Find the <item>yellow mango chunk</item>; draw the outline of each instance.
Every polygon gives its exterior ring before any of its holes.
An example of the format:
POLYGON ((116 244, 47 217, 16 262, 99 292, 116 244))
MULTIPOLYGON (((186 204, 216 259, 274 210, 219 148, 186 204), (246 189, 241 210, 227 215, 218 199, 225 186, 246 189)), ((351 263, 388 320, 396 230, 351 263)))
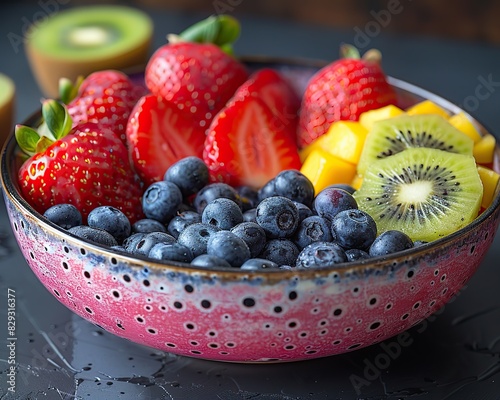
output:
POLYGON ((373 127, 373 123, 380 120, 391 118, 398 116, 404 113, 404 111, 396 106, 392 105, 387 106, 365 112, 361 114, 359 118, 359 122, 368 130, 369 130, 373 127))
POLYGON ((300 151, 300 158, 303 163, 312 151, 319 149, 326 151, 348 162, 355 164, 358 162, 365 139, 368 132, 359 122, 349 121, 337 121, 332 124, 327 132, 318 138, 313 142, 300 151))
POLYGON ((405 112, 410 115, 425 114, 436 114, 441 116, 446 119, 450 118, 450 113, 442 107, 433 102, 429 100, 425 100, 410 107, 405 112))
POLYGON ((448 120, 449 123, 459 130, 467 135, 473 139, 474 143, 478 143, 481 140, 482 136, 478 129, 474 124, 470 118, 463 112, 460 112, 451 116, 448 120))
POLYGON ((478 165, 477 168, 480 177, 483 184, 483 196, 482 200, 481 207, 485 209, 489 207, 495 195, 496 190, 500 177, 498 173, 491 169, 483 166, 478 165))
POLYGON ((300 170, 300 172, 310 179, 314 187, 316 194, 328 186, 333 184, 344 183, 350 183, 353 179, 356 173, 356 166, 321 149, 315 148, 306 158, 300 170))
POLYGON ((358 190, 361 186, 363 180, 363 176, 359 174, 356 174, 351 183, 351 185, 354 189, 358 190))
POLYGON ((322 144, 323 149, 327 151, 331 154, 353 164, 357 164, 361 154, 368 131, 367 129, 358 122, 348 121, 339 121, 331 125, 322 144))
POLYGON ((473 154, 478 164, 490 164, 493 160, 495 147, 496 145, 496 140, 494 136, 490 134, 485 134, 481 139, 481 140, 474 144, 473 150, 473 154))

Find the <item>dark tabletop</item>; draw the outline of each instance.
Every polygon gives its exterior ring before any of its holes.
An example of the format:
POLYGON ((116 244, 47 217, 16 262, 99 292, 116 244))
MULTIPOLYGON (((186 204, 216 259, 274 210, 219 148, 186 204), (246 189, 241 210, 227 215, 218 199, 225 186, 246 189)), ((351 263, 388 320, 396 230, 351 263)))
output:
MULTIPOLYGON (((395 346, 394 339, 343 355, 303 362, 267 365, 230 364, 192 359, 162 353, 113 336, 75 315, 59 303, 37 280, 23 258, 12 236, 4 205, 0 203, 0 399, 200 399, 205 400, 228 399, 368 399, 462 399, 471 400, 500 399, 500 236, 494 243, 475 276, 459 294, 438 313, 409 331, 409 340, 405 346, 395 346), (16 294, 16 361, 18 365, 15 396, 8 392, 7 303, 8 292, 16 294)), ((388 74, 426 88, 464 107, 494 132, 500 129, 500 48, 480 43, 469 43, 425 37, 391 36, 365 26, 344 30, 238 15, 236 7, 235 13, 242 21, 243 33, 236 46, 236 53, 309 58, 328 60, 336 58, 340 42, 347 42, 380 49, 384 57, 383 65, 388 74)), ((39 108, 41 94, 34 81, 22 49, 13 44, 13 37, 23 35, 26 21, 32 21, 42 2, 24 3, 0 4, 0 71, 12 77, 17 87, 17 123, 39 108)), ((153 49, 163 44, 166 33, 179 31, 207 15, 202 15, 147 9, 156 23, 153 49)), ((409 2, 403 12, 412 12, 409 2)))

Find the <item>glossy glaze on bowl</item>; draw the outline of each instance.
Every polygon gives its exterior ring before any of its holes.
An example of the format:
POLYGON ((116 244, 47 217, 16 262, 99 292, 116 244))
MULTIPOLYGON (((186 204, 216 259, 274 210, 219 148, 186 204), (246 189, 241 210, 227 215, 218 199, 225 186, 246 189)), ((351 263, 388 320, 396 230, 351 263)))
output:
MULTIPOLYGON (((404 331, 436 311, 461 289, 478 267, 492 242, 498 228, 500 199, 497 194, 493 204, 468 227, 436 242, 389 257, 345 266, 312 271, 247 272, 236 270, 207 270, 179 265, 167 265, 130 257, 96 246, 69 235, 57 227, 45 221, 20 197, 17 186, 12 180, 16 173, 14 141, 12 137, 2 153, 2 176, 5 200, 13 231, 28 264, 48 290, 61 302, 80 316, 119 336, 168 352, 207 359, 238 362, 267 362, 300 360, 339 354, 376 343, 404 331)), ((444 100, 406 83, 391 78, 391 83, 406 102, 430 98, 455 113, 459 109, 444 100)), ((272 63, 295 81, 299 91, 316 68, 310 66, 272 63)))

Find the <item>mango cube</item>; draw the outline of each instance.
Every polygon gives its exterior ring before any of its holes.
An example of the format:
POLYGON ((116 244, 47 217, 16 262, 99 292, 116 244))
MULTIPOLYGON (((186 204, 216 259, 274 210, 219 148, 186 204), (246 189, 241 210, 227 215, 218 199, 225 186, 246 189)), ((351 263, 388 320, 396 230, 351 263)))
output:
POLYGON ((496 145, 496 140, 494 136, 490 134, 485 134, 481 139, 481 140, 474 144, 473 150, 473 154, 478 164, 490 164, 493 160, 495 147, 496 145))
POLYGON ((356 166, 342 159, 337 157, 322 149, 318 148, 312 150, 305 160, 300 170, 306 177, 310 179, 314 187, 316 194, 328 186, 333 184, 344 183, 350 183, 353 179, 356 173, 356 166))
POLYGON ((441 116, 446 119, 450 118, 450 113, 442 107, 438 105, 430 100, 424 100, 410 107, 405 112, 410 115, 429 114, 436 114, 441 116))
POLYGON ((467 135, 473 139, 474 143, 478 143, 481 140, 482 136, 478 129, 474 124, 470 118, 463 112, 460 112, 448 118, 448 122, 456 128, 467 135))
POLYGON ((404 113, 404 111, 396 106, 392 105, 388 105, 383 107, 365 112, 361 114, 359 118, 359 122, 368 130, 369 130, 373 127, 373 123, 380 120, 392 118, 400 115, 404 113))
POLYGON ((496 190, 500 177, 498 173, 491 169, 483 166, 478 165, 477 168, 480 177, 483 184, 483 196, 482 200, 481 207, 485 209, 489 207, 495 195, 496 190))

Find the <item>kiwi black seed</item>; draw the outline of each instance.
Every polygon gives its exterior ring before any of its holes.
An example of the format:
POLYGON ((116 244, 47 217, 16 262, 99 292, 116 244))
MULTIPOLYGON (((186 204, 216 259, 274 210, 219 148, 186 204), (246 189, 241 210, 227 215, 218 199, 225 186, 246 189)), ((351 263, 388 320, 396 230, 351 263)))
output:
POLYGON ((374 161, 366 170, 361 187, 354 195, 360 209, 370 214, 376 222, 379 232, 390 230, 402 230, 414 240, 431 241, 447 235, 469 224, 478 214, 481 203, 483 188, 473 156, 447 152, 442 150, 420 147, 422 148, 409 148, 389 157, 374 161))
POLYGON ((473 140, 469 137, 454 127, 442 117, 438 115, 427 114, 429 115, 403 115, 388 119, 375 122, 372 129, 368 133, 360 158, 358 166, 358 173, 363 174, 365 169, 375 160, 385 158, 398 153, 408 148, 420 147, 433 148, 455 153, 472 155, 473 146, 473 140))

